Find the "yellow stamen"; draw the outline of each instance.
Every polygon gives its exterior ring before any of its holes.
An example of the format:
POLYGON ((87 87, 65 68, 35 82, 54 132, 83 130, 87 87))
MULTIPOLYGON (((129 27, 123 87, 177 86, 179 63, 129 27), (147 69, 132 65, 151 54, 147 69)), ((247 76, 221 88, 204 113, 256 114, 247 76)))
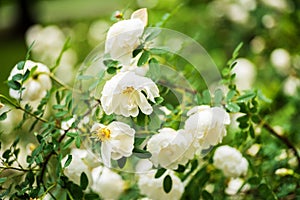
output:
POLYGON ((131 86, 132 87, 127 87, 125 88, 127 89, 123 90, 123 94, 128 94, 132 93, 135 89, 131 86))
POLYGON ((110 138, 111 131, 107 128, 106 127, 104 128, 100 128, 97 132, 97 138, 102 141, 104 141, 110 138))

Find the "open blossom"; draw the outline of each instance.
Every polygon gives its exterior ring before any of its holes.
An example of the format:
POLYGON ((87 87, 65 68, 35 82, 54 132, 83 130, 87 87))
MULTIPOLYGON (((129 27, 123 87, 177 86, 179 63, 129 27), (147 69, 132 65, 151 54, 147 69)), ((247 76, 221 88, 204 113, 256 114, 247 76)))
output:
POLYGON ((164 128, 159 130, 159 134, 153 135, 148 142, 147 149, 152 155, 150 159, 154 165, 156 167, 160 166, 164 168, 175 169, 177 168, 179 164, 184 165, 188 162, 188 160, 193 158, 194 154, 194 151, 190 151, 190 148, 192 148, 192 135, 184 132, 183 130, 176 131, 176 130, 169 128, 164 128))
POLYGON ((125 183, 120 175, 105 167, 103 167, 99 166, 99 167, 93 169, 92 171, 92 175, 93 183, 91 187, 92 191, 96 193, 97 193, 105 200, 112 200, 119 199, 120 196, 124 190, 125 184, 125 183))
POLYGON ((9 92, 10 96, 16 99, 19 99, 21 95, 22 100, 27 101, 32 101, 39 100, 45 96, 46 95, 46 91, 50 89, 52 87, 51 80, 48 74, 50 73, 49 69, 46 65, 28 60, 27 60, 24 65, 24 69, 22 70, 17 69, 17 65, 13 68, 8 79, 8 80, 12 80, 15 75, 19 74, 23 74, 27 71, 25 70, 30 70, 36 66, 37 66, 36 70, 35 71, 28 79, 24 81, 23 86, 24 88, 21 93, 17 90, 10 88, 9 92))
POLYGON ((131 19, 126 20, 122 20, 114 24, 108 31, 105 46, 105 53, 109 53, 112 59, 120 61, 123 64, 129 64, 132 58, 132 54, 133 50, 137 48, 140 43, 140 38, 142 35, 145 27, 147 23, 147 9, 139 9, 132 14, 131 19))
POLYGON ((190 117, 186 120, 184 128, 186 132, 194 135, 195 139, 198 143, 201 148, 206 149, 221 142, 226 133, 225 125, 230 124, 230 117, 228 113, 223 109, 219 107, 212 107, 204 105, 202 106, 197 106, 191 109, 187 114, 190 117))
POLYGON ((215 167, 223 171, 224 175, 228 177, 237 177, 246 174, 248 169, 248 162, 237 149, 234 148, 227 145, 225 145, 217 148, 214 154, 213 159, 213 163, 215 167))
POLYGON ((110 114, 114 113, 118 115, 122 115, 126 117, 132 116, 135 117, 139 114, 139 108, 144 114, 149 115, 153 112, 153 109, 149 103, 148 99, 154 103, 155 101, 155 97, 159 97, 159 91, 156 85, 151 79, 137 75, 133 72, 121 72, 116 75, 106 82, 102 91, 101 101, 103 109, 106 114, 110 114))
POLYGON ((158 178, 155 178, 155 170, 144 174, 141 174, 139 177, 138 185, 142 194, 153 200, 179 200, 181 197, 184 191, 184 185, 179 178, 175 175, 174 175, 173 171, 168 171, 158 178), (165 176, 170 175, 172 179, 172 188, 170 192, 166 193, 163 189, 163 181, 165 177, 165 176))
POLYGON ((104 164, 109 167, 111 166, 111 159, 116 160, 117 160, 123 157, 127 157, 131 156, 133 148, 135 130, 133 129, 128 125, 122 122, 118 122, 114 121, 107 126, 104 125, 99 123, 95 123, 92 128, 91 130, 95 137, 102 142, 101 147, 101 156, 104 164))

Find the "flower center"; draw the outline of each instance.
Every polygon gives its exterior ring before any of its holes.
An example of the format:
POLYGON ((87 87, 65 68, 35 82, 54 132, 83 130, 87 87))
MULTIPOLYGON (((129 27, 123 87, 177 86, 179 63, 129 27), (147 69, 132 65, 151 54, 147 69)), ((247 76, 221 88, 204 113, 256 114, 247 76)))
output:
POLYGON ((135 89, 131 86, 132 87, 126 87, 125 91, 124 89, 122 93, 124 94, 128 94, 132 93, 135 89))
POLYGON ((102 141, 104 141, 110 138, 111 131, 107 128, 100 128, 97 132, 97 138, 102 141))

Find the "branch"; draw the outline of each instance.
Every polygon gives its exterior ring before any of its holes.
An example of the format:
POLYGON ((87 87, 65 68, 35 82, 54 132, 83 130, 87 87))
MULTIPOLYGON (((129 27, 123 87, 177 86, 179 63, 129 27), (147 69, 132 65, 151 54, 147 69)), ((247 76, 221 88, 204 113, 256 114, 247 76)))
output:
POLYGON ((284 143, 288 148, 292 150, 294 155, 296 156, 298 164, 298 168, 300 168, 300 155, 299 155, 297 150, 292 143, 291 143, 289 139, 277 133, 268 123, 264 122, 261 120, 262 123, 264 128, 274 136, 284 143))

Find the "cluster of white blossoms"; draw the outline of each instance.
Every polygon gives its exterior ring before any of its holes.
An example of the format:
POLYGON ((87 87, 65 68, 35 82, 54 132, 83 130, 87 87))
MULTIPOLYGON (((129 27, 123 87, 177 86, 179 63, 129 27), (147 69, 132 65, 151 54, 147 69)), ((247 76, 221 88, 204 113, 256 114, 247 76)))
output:
MULTIPOLYGON (((86 190, 91 190, 101 196, 101 198, 107 200, 118 199, 124 190, 125 186, 125 182, 119 174, 105 167, 100 166, 96 159, 87 150, 79 149, 72 149, 70 153, 72 156, 72 162, 64 169, 64 173, 70 180, 79 185, 80 183, 80 178, 82 171, 87 175, 89 182, 89 186, 86 190)), ((69 157, 65 156, 61 162, 63 167, 68 158, 69 157)))
POLYGON ((234 148, 227 145, 225 145, 217 148, 214 154, 213 159, 213 163, 216 168, 222 170, 225 176, 230 177, 238 177, 242 175, 246 175, 248 168, 248 162, 237 149, 234 148))
POLYGON ((18 64, 13 68, 8 79, 8 81, 16 81, 20 84, 22 84, 22 90, 15 90, 14 88, 10 88, 9 92, 10 96, 16 99, 21 99, 26 102, 34 101, 38 101, 46 95, 47 90, 49 90, 52 86, 51 80, 49 76, 50 72, 49 68, 45 65, 41 63, 34 62, 30 60, 27 60, 24 65, 24 69, 18 69, 18 64), (16 79, 15 77, 21 75, 25 76, 26 70, 30 71, 29 77, 24 81, 20 78, 16 79))
MULTIPOLYGON (((132 13, 130 20, 122 20, 114 24, 108 31, 105 44, 105 53, 110 55, 110 58, 119 62, 122 67, 111 79, 106 82, 102 90, 100 99, 103 110, 107 115, 113 114, 125 117, 137 117, 141 111, 144 115, 149 115, 154 111, 151 102, 155 104, 155 98, 159 96, 159 90, 156 84, 150 78, 145 77, 147 66, 137 66, 137 58, 142 55, 133 56, 133 51, 141 45, 141 37, 147 24, 147 9, 140 9, 132 13), (143 67, 145 70, 136 70, 143 67)), ((231 122, 228 114, 223 108, 206 106, 196 106, 187 113, 188 119, 186 120, 184 129, 178 130, 174 130, 170 128, 162 128, 148 140, 146 149, 152 154, 150 160, 155 167, 163 167, 169 169, 177 169, 179 165, 184 165, 197 154, 202 150, 207 149, 219 143, 226 134, 225 126, 231 122)), ((113 122, 107 125, 95 123, 91 130, 93 136, 102 142, 101 147, 101 156, 103 161, 106 166, 111 166, 111 159, 117 160, 123 157, 128 157, 132 155, 135 131, 127 125, 122 122, 113 122)))

